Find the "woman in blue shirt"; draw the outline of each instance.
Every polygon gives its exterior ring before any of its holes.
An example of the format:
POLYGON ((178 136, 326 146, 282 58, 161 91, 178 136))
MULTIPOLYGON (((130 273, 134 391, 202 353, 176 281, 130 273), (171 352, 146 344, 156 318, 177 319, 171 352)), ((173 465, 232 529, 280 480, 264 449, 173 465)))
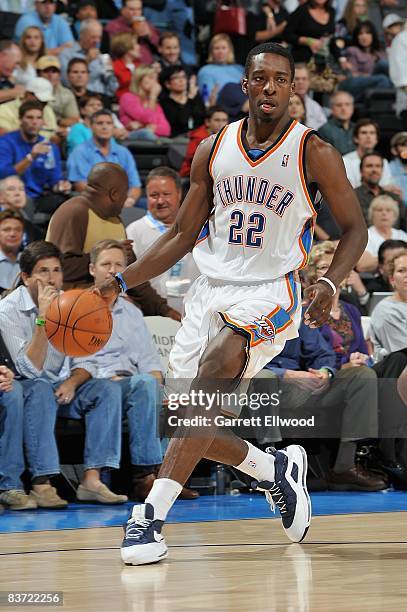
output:
POLYGON ((240 83, 241 79, 244 74, 244 66, 235 63, 234 51, 231 39, 227 34, 217 34, 210 40, 209 49, 208 64, 202 67, 197 74, 199 90, 206 105, 209 101, 211 93, 214 99, 210 100, 211 105, 216 103, 216 95, 227 83, 240 83))

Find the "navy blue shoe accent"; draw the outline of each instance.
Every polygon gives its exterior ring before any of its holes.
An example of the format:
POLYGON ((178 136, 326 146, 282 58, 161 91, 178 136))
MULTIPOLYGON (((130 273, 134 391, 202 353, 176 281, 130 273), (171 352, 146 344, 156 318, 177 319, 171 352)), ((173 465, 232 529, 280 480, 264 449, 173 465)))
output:
POLYGON ((133 565, 137 565, 156 562, 166 557, 168 553, 164 538, 161 533, 164 522, 154 518, 154 509, 151 504, 147 503, 134 506, 128 520, 124 526, 125 533, 121 548, 121 555, 122 559, 126 564, 133 565))

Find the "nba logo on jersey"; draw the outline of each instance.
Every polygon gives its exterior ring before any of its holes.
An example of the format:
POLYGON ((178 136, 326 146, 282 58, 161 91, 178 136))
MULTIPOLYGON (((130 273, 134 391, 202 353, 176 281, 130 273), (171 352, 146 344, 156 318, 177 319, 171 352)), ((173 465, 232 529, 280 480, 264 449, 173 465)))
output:
POLYGON ((260 338, 267 340, 273 341, 275 337, 276 332, 275 327, 272 321, 268 317, 263 315, 259 320, 254 321, 255 326, 259 329, 255 329, 255 334, 260 338))
POLYGON ((281 166, 286 167, 288 166, 288 162, 290 155, 288 154, 284 154, 282 158, 281 166))

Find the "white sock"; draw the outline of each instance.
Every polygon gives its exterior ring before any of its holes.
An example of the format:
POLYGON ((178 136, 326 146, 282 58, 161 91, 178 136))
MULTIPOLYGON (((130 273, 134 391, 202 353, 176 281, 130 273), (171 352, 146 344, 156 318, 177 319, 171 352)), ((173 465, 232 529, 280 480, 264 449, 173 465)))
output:
POLYGON ((144 503, 150 503, 154 509, 154 519, 165 520, 169 511, 179 494, 181 493, 183 486, 176 481, 166 478, 159 478, 154 481, 153 486, 144 503))
POLYGON ((245 442, 248 446, 248 451, 247 455, 240 465, 234 466, 237 469, 259 481, 267 480, 273 482, 275 477, 274 460, 275 460, 273 455, 266 453, 257 448, 250 443, 246 441, 245 442))

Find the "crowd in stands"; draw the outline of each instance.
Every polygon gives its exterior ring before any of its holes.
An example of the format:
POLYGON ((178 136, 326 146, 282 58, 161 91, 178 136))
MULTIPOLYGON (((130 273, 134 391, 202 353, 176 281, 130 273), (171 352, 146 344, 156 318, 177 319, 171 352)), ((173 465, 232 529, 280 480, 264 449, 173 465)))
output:
MULTIPOLYGON (((338 149, 367 224, 369 240, 364 254, 341 288, 327 324, 320 331, 301 326, 299 338, 288 342, 282 354, 267 366, 266 375, 278 383, 288 409, 298 402, 298 384, 306 411, 317 392, 325 411, 334 418, 341 407, 339 444, 331 463, 326 485, 334 489, 379 490, 391 484, 407 489, 407 449, 397 426, 404 418, 395 388, 378 381, 398 378, 407 364, 407 0, 306 0, 243 0, 247 32, 214 30, 217 3, 185 0, 58 0, 0 0, 0 19, 7 23, 0 40, 0 287, 3 292, 0 309, 0 502, 13 510, 66 506, 51 480, 60 470, 55 428, 56 418, 85 420, 84 473, 76 494, 79 500, 122 504, 128 496, 114 493, 103 480, 104 472, 120 467, 123 421, 127 421, 131 468, 129 497, 144 500, 157 474, 165 445, 156 434, 162 401, 163 368, 142 315, 158 315, 180 321, 183 297, 199 273, 190 254, 161 276, 129 292, 129 300, 120 297, 112 307, 113 335, 104 349, 91 358, 68 360, 48 344, 41 321, 49 304, 61 289, 89 287, 136 260, 174 221, 188 185, 193 156, 200 142, 232 121, 246 118, 249 108, 240 84, 247 52, 258 43, 273 41, 290 47, 295 61, 295 92, 288 107, 291 118, 311 128, 338 149), (357 462, 357 447, 365 438, 376 439, 374 470, 357 462), (391 120, 382 124, 373 102, 382 96, 388 101, 391 120), (164 166, 151 159, 147 168, 144 158, 151 151, 160 151, 168 163, 164 166), (369 332, 362 329, 361 316, 371 315, 369 332), (120 165, 128 180, 113 171, 110 162, 120 165), (26 465, 31 484, 20 481, 26 465)), ((319 204, 310 264, 300 280, 309 284, 327 272, 340 232, 323 199, 319 204)), ((280 442, 285 433, 273 431, 258 443, 280 442)), ((196 492, 184 488, 184 498, 196 497, 196 492)))

